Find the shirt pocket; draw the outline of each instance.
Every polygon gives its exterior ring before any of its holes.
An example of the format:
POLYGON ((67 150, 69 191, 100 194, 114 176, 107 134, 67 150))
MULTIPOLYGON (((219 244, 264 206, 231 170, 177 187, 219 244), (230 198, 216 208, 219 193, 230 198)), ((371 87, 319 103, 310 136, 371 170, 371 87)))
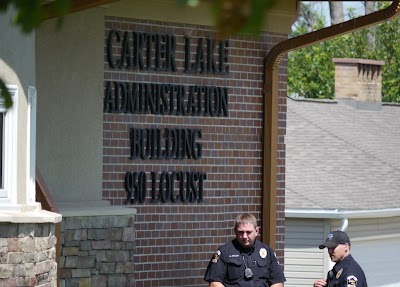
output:
POLYGON ((270 272, 269 268, 269 264, 267 260, 265 259, 259 259, 257 260, 256 269, 256 274, 257 274, 259 278, 268 279, 269 279, 270 272))
POLYGON ((347 285, 340 284, 340 283, 339 279, 335 278, 333 278, 329 280, 329 282, 328 287, 341 287, 342 285, 345 286, 347 285))
POLYGON ((240 278, 244 275, 244 270, 242 267, 242 260, 238 257, 231 257, 226 260, 227 266, 227 276, 230 281, 239 279, 240 278))

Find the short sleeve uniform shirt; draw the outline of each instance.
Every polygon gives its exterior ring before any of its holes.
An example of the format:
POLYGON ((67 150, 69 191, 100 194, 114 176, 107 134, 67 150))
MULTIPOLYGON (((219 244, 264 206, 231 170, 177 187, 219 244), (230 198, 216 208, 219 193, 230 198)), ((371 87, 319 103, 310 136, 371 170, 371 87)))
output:
POLYGON ((345 259, 339 262, 334 266, 332 270, 328 272, 328 287, 368 287, 365 275, 362 269, 358 263, 354 259, 350 254, 345 259))
POLYGON ((244 249, 235 239, 221 247, 216 251, 208 265, 204 280, 208 282, 220 282, 229 287, 267 287, 273 284, 286 282, 282 269, 277 260, 274 252, 270 247, 257 240, 252 248, 244 249), (246 267, 250 269, 253 275, 250 279, 245 276, 245 271, 246 267))

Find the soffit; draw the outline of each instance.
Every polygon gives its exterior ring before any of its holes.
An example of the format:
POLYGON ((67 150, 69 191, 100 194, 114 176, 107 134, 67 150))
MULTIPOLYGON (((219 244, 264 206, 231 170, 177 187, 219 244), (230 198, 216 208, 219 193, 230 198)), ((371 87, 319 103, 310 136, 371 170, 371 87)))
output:
MULTIPOLYGON (((70 13, 76 12, 101 6, 105 7, 105 15, 111 16, 132 18, 183 23, 212 26, 214 25, 214 19, 209 4, 205 1, 201 1, 197 7, 193 8, 185 6, 179 6, 177 0, 150 0, 146 1, 138 0, 71 0, 71 6, 70 13)), ((286 34, 290 33, 291 27, 297 16, 297 0, 279 0, 273 8, 269 10, 266 14, 262 28, 263 31, 286 34)), ((46 1, 48 2, 44 5, 49 12, 48 19, 56 17, 53 7, 53 1, 46 1)))

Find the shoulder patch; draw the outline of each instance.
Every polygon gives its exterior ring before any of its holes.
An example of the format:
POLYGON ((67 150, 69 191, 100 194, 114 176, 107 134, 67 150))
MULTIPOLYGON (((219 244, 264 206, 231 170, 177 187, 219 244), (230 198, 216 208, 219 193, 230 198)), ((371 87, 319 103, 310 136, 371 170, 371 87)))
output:
POLYGON ((280 264, 275 252, 274 251, 274 256, 278 265, 280 265, 280 264))
POLYGON ((221 253, 218 249, 214 254, 211 261, 214 263, 217 263, 219 259, 221 253))
POLYGON ((357 281, 358 281, 357 277, 352 275, 353 276, 348 276, 347 279, 347 287, 356 287, 357 285, 357 281))

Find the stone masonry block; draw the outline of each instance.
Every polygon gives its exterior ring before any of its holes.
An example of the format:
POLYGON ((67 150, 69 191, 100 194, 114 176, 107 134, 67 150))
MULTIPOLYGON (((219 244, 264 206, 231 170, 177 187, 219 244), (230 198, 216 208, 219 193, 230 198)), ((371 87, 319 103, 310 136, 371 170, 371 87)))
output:
POLYGON ((72 271, 73 270, 69 269, 62 268, 60 271, 60 278, 64 279, 67 278, 71 278, 72 276, 72 271))
POLYGON ((18 252, 35 252, 35 242, 34 238, 30 237, 26 237, 18 240, 18 252))
POLYGON ((79 250, 84 251, 88 251, 92 250, 91 241, 87 240, 88 241, 80 241, 79 244, 79 250))
MULTIPOLYGON (((55 224, 43 224, 42 227, 42 234, 39 236, 44 237, 52 237, 50 236, 55 235, 55 224)), ((35 234, 36 237, 40 235, 35 234)))
POLYGON ((18 225, 12 224, 14 225, 12 225, 5 223, 0 223, 0 233, 2 238, 17 238, 18 236, 18 225))
POLYGON ((64 268, 78 268, 78 261, 79 257, 77 256, 67 256, 66 255, 65 260, 64 268))
POLYGON ((38 275, 37 274, 36 280, 37 278, 37 285, 41 286, 40 285, 42 284, 49 283, 51 279, 50 275, 48 274, 50 273, 43 273, 38 275))
POLYGON ((8 239, 6 238, 0 238, 0 251, 1 253, 1 249, 7 247, 8 247, 8 239))
POLYGON ((93 268, 97 265, 96 264, 95 256, 89 256, 85 257, 79 257, 77 265, 78 268, 93 268))
POLYGON ((9 252, 7 256, 8 256, 8 258, 7 262, 10 264, 20 264, 24 262, 22 256, 23 258, 24 253, 20 252, 9 252))
POLYGON ((82 287, 91 287, 93 286, 91 282, 91 278, 81 278, 79 281, 79 285, 77 286, 82 287))
POLYGON ((16 278, 12 278, 8 279, 0 280, 0 287, 16 287, 17 285, 16 278))
POLYGON ((88 232, 88 240, 102 240, 106 239, 106 229, 89 229, 88 232))
POLYGON ((91 277, 90 269, 75 269, 71 270, 72 272, 72 277, 74 278, 78 278, 85 277, 83 278, 90 277, 91 277))
POLYGON ((129 255, 129 251, 111 251, 107 250, 106 253, 106 261, 109 262, 118 262, 123 261, 121 262, 126 262, 130 260, 129 255))
POLYGON ((117 262, 116 264, 115 273, 128 274, 134 273, 134 264, 131 260, 131 262, 117 262))
POLYGON ((53 242, 48 238, 44 237, 45 238, 34 238, 35 244, 35 251, 38 252, 45 251, 55 246, 53 242))
POLYGON ((89 256, 89 251, 79 251, 78 254, 78 256, 82 257, 86 257, 89 256))
POLYGON ((114 263, 102 263, 100 269, 100 274, 114 274, 115 272, 115 268, 116 264, 114 263))
POLYGON ((123 231, 122 241, 127 242, 131 242, 135 241, 134 227, 125 227, 124 226, 123 231))
POLYGON ((101 275, 97 275, 99 276, 92 276, 92 280, 93 286, 100 287, 108 287, 107 284, 107 276, 101 275))
POLYGON ((78 255, 78 253, 79 249, 80 248, 72 246, 74 247, 66 247, 62 248, 62 255, 65 256, 74 256, 78 255))
POLYGON ((107 256, 105 251, 104 250, 100 250, 93 253, 93 255, 94 253, 96 257, 96 261, 99 262, 103 262, 107 260, 107 256))
POLYGON ((31 237, 42 237, 42 224, 31 224, 27 223, 29 224, 22 224, 18 225, 18 237, 21 238, 30 236, 31 237))
POLYGON ((65 280, 65 287, 78 287, 76 286, 83 287, 92 287, 91 280, 91 278, 70 278, 65 280))
POLYGON ((13 272, 13 265, 11 264, 0 264, 0 279, 6 278, 10 278, 12 276, 13 272))
POLYGON ((103 240, 101 241, 92 241, 92 249, 95 250, 99 249, 104 250, 111 249, 111 242, 108 240, 103 240))
POLYGON ((108 286, 126 286, 126 276, 124 275, 117 274, 115 275, 110 275, 108 278, 108 286))
POLYGON ((126 248, 126 244, 125 242, 113 241, 111 243, 111 250, 125 250, 126 248))
POLYGON ((19 239, 17 238, 11 238, 7 239, 7 242, 8 252, 20 252, 18 247, 19 239))
POLYGON ((13 278, 14 277, 28 277, 35 276, 36 274, 36 267, 34 263, 29 263, 25 264, 19 264, 14 266, 13 278))
POLYGON ((74 240, 75 230, 66 230, 63 234, 64 240, 65 242, 69 242, 74 240))
POLYGON ((36 264, 37 269, 37 273, 40 274, 50 272, 54 264, 53 265, 53 261, 49 260, 45 260, 47 261, 40 262, 36 264))
POLYGON ((24 253, 22 257, 23 263, 34 263, 35 261, 35 253, 24 253))
POLYGON ((31 276, 33 277, 17 277, 16 280, 17 286, 37 286, 37 281, 36 276, 31 276))
POLYGON ((73 230, 83 228, 95 229, 98 228, 112 228, 128 226, 132 226, 132 216, 97 216, 95 217, 69 217, 65 219, 65 230, 71 229, 73 230))
POLYGON ((51 253, 50 250, 49 251, 45 251, 36 253, 34 255, 34 262, 40 262, 44 261, 48 259, 54 259, 54 256, 53 258, 51 253))
POLYGON ((121 241, 123 233, 123 230, 120 228, 111 228, 106 231, 107 237, 105 237, 109 240, 114 241, 121 241))
POLYGON ((73 240, 77 241, 86 240, 88 239, 87 230, 88 229, 77 229, 79 230, 75 230, 74 235, 74 236, 73 240))
POLYGON ((62 245, 68 247, 75 246, 79 246, 79 241, 67 241, 62 245))
POLYGON ((125 245, 125 250, 135 251, 134 250, 136 249, 136 245, 135 242, 126 242, 125 245))
POLYGON ((65 256, 60 256, 60 268, 63 268, 65 265, 65 256))

